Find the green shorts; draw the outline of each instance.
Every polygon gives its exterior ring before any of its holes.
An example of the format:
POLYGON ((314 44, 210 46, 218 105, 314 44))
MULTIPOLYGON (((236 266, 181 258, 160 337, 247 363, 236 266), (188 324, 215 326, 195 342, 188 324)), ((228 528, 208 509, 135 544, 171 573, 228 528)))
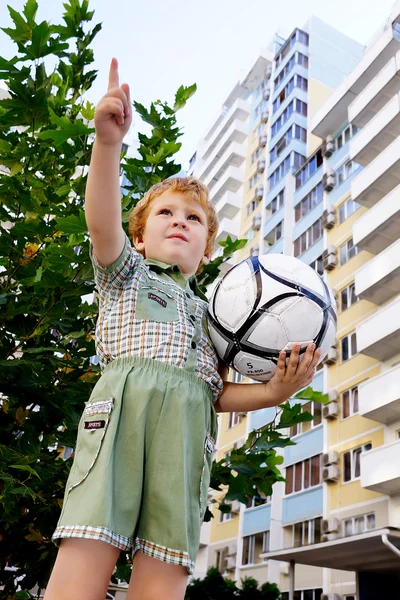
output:
POLYGON ((67 483, 61 517, 52 538, 57 542, 61 538, 85 538, 105 541, 122 550, 135 552, 139 550, 150 556, 173 564, 185 566, 192 574, 199 546, 200 529, 206 506, 212 458, 217 431, 217 419, 209 386, 192 373, 148 358, 131 357, 113 360, 98 381, 86 406, 79 425, 75 457, 67 483))

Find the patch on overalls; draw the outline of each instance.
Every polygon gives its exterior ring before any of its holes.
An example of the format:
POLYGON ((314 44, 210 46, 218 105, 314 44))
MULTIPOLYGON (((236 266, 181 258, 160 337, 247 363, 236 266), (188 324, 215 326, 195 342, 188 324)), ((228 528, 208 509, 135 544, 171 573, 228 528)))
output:
POLYGON ((87 416, 104 413, 109 415, 113 409, 115 397, 111 396, 106 400, 102 400, 93 402, 88 402, 85 407, 84 414, 87 416))
POLYGON ((215 447, 215 440, 211 437, 209 433, 207 433, 207 435, 205 443, 205 448, 211 455, 214 451, 215 447))
POLYGON ((97 421, 86 421, 85 424, 85 429, 93 430, 98 429, 104 428, 105 426, 106 421, 104 420, 101 420, 97 421))

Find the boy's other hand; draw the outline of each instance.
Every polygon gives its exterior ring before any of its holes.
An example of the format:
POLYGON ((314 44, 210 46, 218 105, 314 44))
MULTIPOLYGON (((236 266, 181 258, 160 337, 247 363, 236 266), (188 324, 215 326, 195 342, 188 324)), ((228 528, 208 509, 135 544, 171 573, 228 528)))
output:
POLYGON ((132 120, 132 110, 130 96, 130 92, 128 84, 119 84, 118 64, 117 59, 113 58, 110 66, 108 86, 108 90, 104 97, 100 100, 96 108, 94 120, 96 131, 96 139, 102 143, 108 145, 120 144, 130 127, 132 120))

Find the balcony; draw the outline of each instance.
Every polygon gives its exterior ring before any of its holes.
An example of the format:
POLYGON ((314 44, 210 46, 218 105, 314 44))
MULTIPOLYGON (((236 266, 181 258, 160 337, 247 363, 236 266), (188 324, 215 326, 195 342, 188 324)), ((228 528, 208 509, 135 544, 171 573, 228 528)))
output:
POLYGON ((195 176, 204 181, 204 180, 215 166, 216 162, 227 150, 231 143, 235 143, 242 144, 246 139, 248 135, 248 125, 239 120, 235 120, 229 129, 223 137, 213 153, 203 163, 197 172, 195 176))
POLYGON ((350 143, 350 159, 355 161, 360 164, 366 166, 370 163, 394 141, 400 134, 400 95, 397 93, 382 109, 358 134, 350 143))
POLYGON ((389 246, 398 239, 400 230, 400 186, 398 186, 368 211, 354 224, 353 231, 353 238, 355 245, 372 253, 377 254, 389 246))
POLYGON ((350 105, 348 111, 348 121, 360 128, 364 127, 383 107, 394 95, 400 91, 400 51, 389 60, 389 61, 380 72, 362 92, 357 97, 350 105))
POLYGON ((400 293, 400 238, 390 246, 367 263, 355 273, 355 286, 356 294, 359 298, 367 300, 377 305, 381 305, 400 293))
POLYGON ((226 239, 228 235, 234 240, 238 239, 239 233, 239 223, 235 222, 230 219, 225 218, 220 221, 219 226, 218 232, 216 238, 216 244, 226 239))
POLYGON ((218 182, 213 188, 212 193, 210 193, 210 198, 215 207, 217 203, 227 191, 237 192, 243 184, 244 180, 244 174, 242 170, 234 166, 230 166, 225 172, 218 182))
POLYGON ((231 191, 227 191, 217 203, 215 206, 216 211, 219 219, 227 218, 232 219, 239 211, 242 205, 242 201, 240 195, 231 191))
MULTIPOLYGON (((391 25, 385 26, 376 39, 365 50, 358 63, 341 84, 332 94, 327 101, 317 113, 312 121, 311 132, 318 137, 323 138, 335 131, 348 119, 348 108, 351 103, 367 86, 397 52, 400 46, 397 33, 391 25)), ((392 15, 393 22, 399 15, 392 15)))
POLYGON ((400 136, 394 141, 366 167, 352 182, 352 196, 355 201, 366 206, 371 207, 375 204, 400 184, 400 136))
POLYGON ((361 416, 385 424, 389 424, 400 419, 400 365, 399 365, 359 385, 359 412, 361 416))
POLYGON ((208 135, 205 140, 205 150, 202 156, 205 161, 214 151, 216 147, 234 122, 237 120, 244 122, 249 117, 250 111, 250 106, 248 102, 240 98, 234 102, 234 103, 230 109, 225 114, 221 115, 217 126, 213 128, 211 134, 208 135))
POLYGON ((216 162, 215 166, 203 180, 204 184, 208 186, 210 193, 212 193, 212 189, 219 181, 229 166, 240 167, 246 159, 246 153, 242 145, 241 145, 236 142, 230 144, 224 154, 216 162))
POLYGON ((382 308, 358 326, 356 330, 358 351, 379 361, 385 361, 398 354, 400 346, 400 296, 390 304, 382 308))
POLYGON ((387 495, 398 495, 400 490, 400 439, 394 443, 378 447, 362 454, 361 457, 361 487, 387 495))

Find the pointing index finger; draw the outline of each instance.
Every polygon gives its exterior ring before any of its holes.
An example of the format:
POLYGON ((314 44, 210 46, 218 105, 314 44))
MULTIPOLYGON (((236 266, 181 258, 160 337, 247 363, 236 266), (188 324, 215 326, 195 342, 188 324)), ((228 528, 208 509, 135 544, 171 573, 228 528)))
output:
POLYGON ((118 62, 116 58, 113 58, 110 65, 109 76, 108 86, 108 90, 113 89, 111 88, 119 87, 118 62))

